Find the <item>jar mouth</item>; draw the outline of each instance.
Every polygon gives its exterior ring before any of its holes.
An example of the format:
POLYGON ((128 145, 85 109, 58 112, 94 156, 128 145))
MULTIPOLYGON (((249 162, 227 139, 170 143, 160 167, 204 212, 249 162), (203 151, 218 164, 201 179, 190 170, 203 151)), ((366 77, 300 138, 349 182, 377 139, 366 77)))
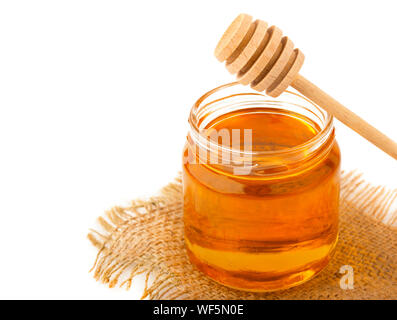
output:
POLYGON ((322 146, 328 139, 333 132, 333 116, 305 97, 297 93, 287 90, 277 98, 273 98, 264 94, 257 92, 250 88, 242 85, 237 82, 227 83, 209 91, 202 96, 194 103, 189 116, 190 132, 192 138, 200 146, 209 150, 215 148, 231 153, 242 153, 242 151, 226 146, 220 145, 212 140, 209 140, 204 131, 209 121, 225 114, 225 110, 237 110, 247 108, 254 106, 262 106, 281 109, 293 109, 296 113, 304 115, 310 118, 320 128, 313 137, 300 144, 294 146, 279 150, 244 151, 243 153, 251 156, 270 157, 277 155, 291 156, 301 154, 304 150, 306 155, 314 152, 322 146), (209 114, 213 116, 206 120, 209 114))

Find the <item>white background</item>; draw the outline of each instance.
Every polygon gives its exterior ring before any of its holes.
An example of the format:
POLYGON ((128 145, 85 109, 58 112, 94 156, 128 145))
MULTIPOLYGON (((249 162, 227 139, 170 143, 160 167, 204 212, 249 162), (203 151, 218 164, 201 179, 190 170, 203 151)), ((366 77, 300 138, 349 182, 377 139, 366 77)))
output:
MULTIPOLYGON (((396 58, 396 38, 397 25, 395 1, 269 1, 265 0, 253 1, 97 1, 20 1, 0 1, 0 275, 0 298, 77 298, 132 299, 140 297, 141 281, 135 281, 133 290, 110 289, 94 281, 89 271, 96 253, 86 238, 88 228, 95 226, 95 219, 106 209, 139 196, 149 195, 171 180, 181 168, 181 152, 187 130, 187 118, 192 103, 204 92, 233 79, 213 55, 214 48, 224 30, 237 14, 244 12, 279 26, 307 56, 302 74, 397 141, 396 58)), ((396 188, 397 167, 395 161, 337 122, 337 139, 343 152, 343 168, 361 170, 369 181, 396 188)))

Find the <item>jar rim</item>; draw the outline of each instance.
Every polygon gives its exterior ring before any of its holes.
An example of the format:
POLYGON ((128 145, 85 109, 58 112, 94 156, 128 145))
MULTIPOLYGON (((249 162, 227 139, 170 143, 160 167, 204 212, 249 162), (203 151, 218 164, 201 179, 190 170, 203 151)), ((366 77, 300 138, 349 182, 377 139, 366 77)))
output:
MULTIPOLYGON (((306 141, 295 146, 279 150, 265 150, 248 152, 248 154, 255 156, 264 156, 285 155, 298 153, 304 150, 314 151, 326 141, 333 131, 333 116, 329 113, 307 98, 295 92, 287 90, 278 97, 282 97, 286 94, 289 94, 314 108, 323 115, 323 126, 313 137, 306 141)), ((252 90, 249 92, 243 92, 243 89, 240 93, 233 95, 226 95, 207 104, 204 104, 205 100, 213 95, 233 86, 240 86, 246 90, 248 88, 237 82, 232 82, 217 87, 205 93, 194 103, 189 116, 189 122, 191 130, 195 136, 202 139, 206 139, 208 143, 214 147, 219 148, 227 152, 234 153, 232 152, 244 153, 244 151, 236 150, 231 147, 221 146, 208 138, 200 129, 199 124, 199 120, 197 114, 200 110, 200 108, 204 108, 210 104, 216 102, 232 97, 241 96, 252 96, 263 97, 270 100, 263 100, 266 101, 276 101, 282 106, 286 104, 291 103, 272 98, 264 94, 252 90)), ((296 106, 307 109, 299 104, 295 104, 296 106)))

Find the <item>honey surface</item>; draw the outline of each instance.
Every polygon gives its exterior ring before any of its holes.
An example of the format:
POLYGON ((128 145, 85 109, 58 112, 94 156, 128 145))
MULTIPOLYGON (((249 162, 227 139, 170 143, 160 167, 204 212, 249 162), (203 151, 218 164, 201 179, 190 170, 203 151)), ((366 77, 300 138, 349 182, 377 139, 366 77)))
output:
POLYGON ((285 114, 284 110, 257 108, 259 109, 250 108, 252 109, 241 110, 229 113, 213 120, 210 124, 205 127, 208 129, 215 129, 219 131, 224 128, 230 132, 234 129, 240 130, 240 140, 242 145, 244 141, 243 136, 244 129, 252 129, 252 151, 268 151, 285 150, 300 145, 314 137, 318 131, 318 126, 309 119, 294 113, 285 114))
MULTIPOLYGON (((199 269, 217 281, 228 286, 240 289, 254 291, 267 291, 285 288, 298 284, 310 278, 317 273, 328 263, 337 240, 338 218, 340 153, 337 145, 332 136, 324 145, 322 150, 313 155, 303 147, 299 150, 300 160, 293 165, 285 159, 285 155, 276 153, 262 162, 261 155, 254 159, 254 171, 247 176, 238 176, 222 169, 222 165, 184 163, 183 175, 185 236, 188 253, 191 260, 199 269), (277 164, 277 170, 260 169, 263 164, 268 162, 277 164)), ((252 108, 231 112, 211 121, 205 128, 224 129, 252 129, 252 150, 257 152, 264 151, 283 151, 303 144, 313 138, 319 131, 319 127, 309 119, 300 115, 277 109, 252 108)), ((183 155, 187 158, 189 149, 193 149, 193 143, 187 142, 183 155)))

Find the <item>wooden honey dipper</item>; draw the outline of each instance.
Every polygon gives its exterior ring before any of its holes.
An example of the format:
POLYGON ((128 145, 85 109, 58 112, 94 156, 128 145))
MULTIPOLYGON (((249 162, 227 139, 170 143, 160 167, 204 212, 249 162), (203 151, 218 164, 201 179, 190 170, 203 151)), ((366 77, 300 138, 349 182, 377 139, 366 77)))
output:
POLYGON ((299 49, 295 48, 293 42, 287 37, 282 35, 281 30, 275 26, 269 28, 266 22, 260 20, 252 21, 252 16, 245 14, 240 14, 227 29, 220 40, 215 50, 215 56, 221 62, 226 61, 226 68, 233 74, 237 74, 237 81, 245 85, 250 84, 253 89, 259 91, 265 91, 269 96, 277 97, 291 86, 331 114, 336 118, 395 159, 397 159, 397 143, 392 140, 354 113, 348 109, 301 75, 299 73, 304 61, 304 55, 299 49))

